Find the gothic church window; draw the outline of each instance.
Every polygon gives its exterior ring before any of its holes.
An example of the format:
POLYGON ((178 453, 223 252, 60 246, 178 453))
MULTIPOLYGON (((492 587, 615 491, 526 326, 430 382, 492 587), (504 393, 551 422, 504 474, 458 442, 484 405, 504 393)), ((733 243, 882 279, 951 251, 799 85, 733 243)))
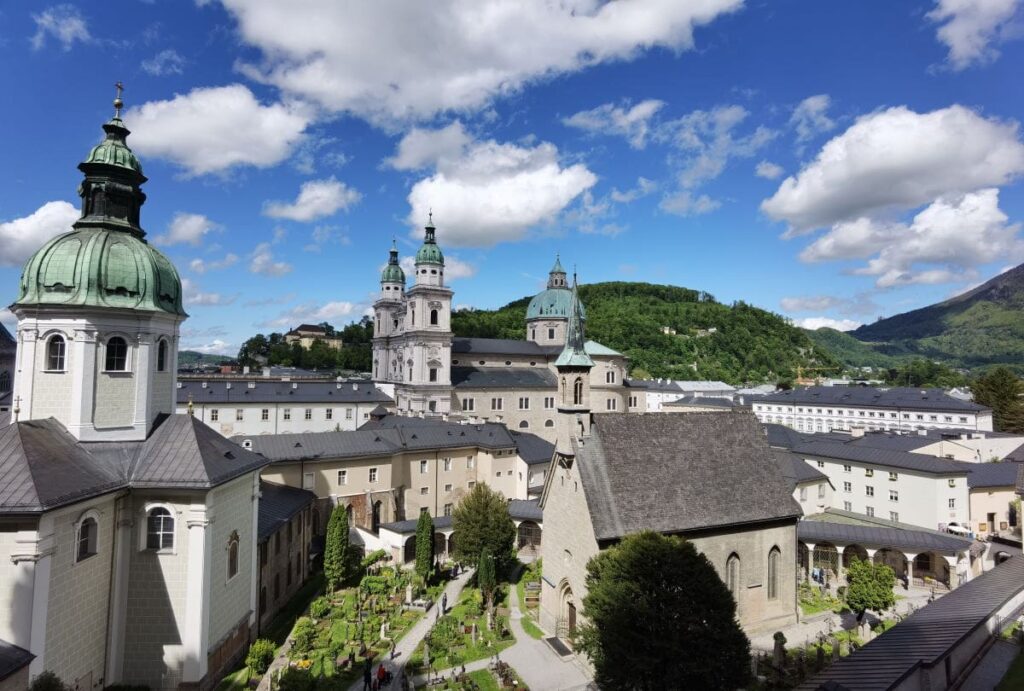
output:
POLYGON ((228 556, 227 573, 228 581, 238 573, 239 552, 239 537, 237 531, 233 531, 229 537, 228 546, 228 556))
POLYGON ((77 537, 76 562, 80 562, 88 558, 97 554, 98 524, 94 517, 90 516, 81 520, 77 528, 77 537))
POLYGON ((162 339, 158 343, 157 358, 157 371, 162 372, 167 370, 167 355, 168 345, 166 340, 162 339))
POLYGON ((430 312, 430 325, 438 325, 438 310, 432 309, 430 312))
POLYGON ((574 383, 573 392, 573 405, 581 405, 583 402, 583 383, 582 378, 577 378, 574 383))
POLYGON ((127 355, 128 349, 126 340, 118 335, 109 339, 106 344, 105 361, 105 371, 127 371, 127 355))
POLYGON ((46 369, 50 371, 65 371, 66 342, 63 336, 55 335, 50 338, 47 347, 47 365, 46 369))
POLYGON ((768 562, 768 573, 767 594, 768 600, 773 600, 778 598, 779 590, 779 574, 780 552, 779 547, 774 547, 769 551, 768 562))
POLYGON ((740 559, 734 552, 728 559, 726 565, 726 583, 727 587, 734 599, 738 602, 739 596, 740 570, 740 559))

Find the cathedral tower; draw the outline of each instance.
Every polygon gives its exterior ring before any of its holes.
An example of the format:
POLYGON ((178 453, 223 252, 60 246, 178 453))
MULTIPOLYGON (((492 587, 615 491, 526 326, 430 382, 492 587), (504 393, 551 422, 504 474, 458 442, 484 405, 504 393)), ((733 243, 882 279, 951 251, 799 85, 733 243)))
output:
POLYGON ((382 382, 395 381, 400 374, 400 353, 395 353, 392 344, 392 339, 404 331, 405 309, 405 275, 399 263, 398 250, 393 242, 387 264, 381 273, 381 289, 379 297, 374 303, 375 322, 374 327, 372 372, 374 381, 382 382))
POLYGON ((575 278, 570 294, 565 346, 555 363, 558 379, 558 416, 556 452, 565 457, 574 456, 573 441, 590 435, 590 373, 595 364, 585 349, 585 338, 582 305, 579 300, 575 278))
MULTIPOLYGON (((532 298, 527 308, 526 321, 526 339, 544 346, 563 346, 566 342, 566 336, 572 297, 565 270, 556 255, 556 261, 550 272, 546 289, 532 298)), ((585 312, 580 304, 581 319, 585 319, 585 312)))

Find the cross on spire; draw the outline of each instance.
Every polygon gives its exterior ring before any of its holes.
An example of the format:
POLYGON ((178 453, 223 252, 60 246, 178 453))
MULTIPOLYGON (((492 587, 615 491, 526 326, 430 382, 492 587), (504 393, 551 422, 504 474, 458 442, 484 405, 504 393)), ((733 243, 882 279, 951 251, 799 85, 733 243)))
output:
POLYGON ((431 207, 428 211, 428 225, 433 225, 432 220, 432 209, 431 207))
POLYGON ((115 118, 121 119, 121 110, 123 106, 122 94, 124 89, 123 83, 119 80, 115 84, 116 92, 116 96, 113 102, 115 109, 115 118))

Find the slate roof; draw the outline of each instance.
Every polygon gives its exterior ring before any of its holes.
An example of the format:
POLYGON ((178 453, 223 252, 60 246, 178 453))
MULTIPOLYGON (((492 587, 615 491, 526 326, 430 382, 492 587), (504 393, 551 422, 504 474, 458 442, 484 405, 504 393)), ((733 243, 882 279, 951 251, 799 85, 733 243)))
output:
POLYGON ((861 691, 881 691, 894 688, 921 666, 931 667, 937 664, 947 651, 980 626, 996 611, 1024 588, 1024 557, 1015 557, 984 573, 921 609, 853 654, 835 662, 829 668, 798 687, 802 690, 861 691))
POLYGON ((938 475, 962 475, 969 473, 972 464, 923 454, 866 447, 828 441, 820 442, 812 440, 795 445, 791 451, 799 455, 852 461, 862 463, 938 475))
POLYGON ((372 382, 300 381, 295 382, 289 381, 267 380, 258 378, 228 380, 211 378, 182 380, 176 394, 178 405, 187 404, 190 394, 195 404, 269 403, 277 404, 326 403, 391 403, 393 399, 378 389, 372 382), (249 388, 250 382, 255 382, 255 387, 249 388))
POLYGON ((656 380, 628 379, 628 386, 650 390, 703 392, 710 391, 736 391, 735 387, 724 382, 712 380, 656 380))
POLYGON ((933 531, 911 530, 881 526, 857 524, 824 520, 803 520, 798 523, 798 539, 816 543, 829 542, 844 544, 859 544, 865 546, 883 546, 901 549, 926 551, 932 550, 951 555, 970 549, 972 540, 933 531))
POLYGON ((1024 496, 1024 464, 1020 464, 1018 469, 1018 473, 1016 487, 1017 493, 1024 496))
POLYGON ((864 406, 924 410, 978 412, 991 410, 990 408, 950 396, 941 389, 931 388, 896 387, 885 389, 870 387, 835 387, 815 386, 797 388, 766 395, 760 400, 765 403, 781 403, 795 405, 811 405, 864 406))
POLYGON ((1001 461, 1000 462, 978 463, 971 464, 970 473, 967 478, 968 486, 972 488, 1001 487, 1015 487, 1020 470, 1024 467, 1024 462, 1001 461))
POLYGON ((461 367, 457 366, 451 368, 451 380, 454 388, 473 389, 537 389, 554 390, 558 384, 554 373, 545 367, 532 368, 528 367, 487 368, 461 367))
MULTIPOLYGON (((455 337, 452 344, 452 354, 459 354, 502 355, 523 356, 535 356, 539 359, 558 356, 562 350, 562 346, 543 346, 528 340, 455 337)), ((587 340, 584 345, 585 352, 590 355, 616 356, 623 357, 621 353, 592 340, 587 340)))
POLYGON ((714 397, 708 396, 698 396, 688 395, 672 401, 664 403, 662 407, 711 407, 727 409, 735 408, 739 404, 727 398, 714 397))
POLYGON ((528 500, 514 499, 509 502, 509 511, 510 517, 514 519, 535 521, 539 522, 543 520, 543 512, 537 499, 528 500))
POLYGON ((533 465, 550 462, 554 451, 554 444, 534 434, 514 431, 510 431, 514 440, 518 450, 518 454, 527 465, 533 465))
POLYGON ((261 480, 258 523, 258 542, 265 542, 276 532, 297 514, 316 500, 316 495, 311 491, 269 482, 261 480))
MULTIPOLYGON (((400 534, 411 534, 416 532, 418 521, 419 518, 393 522, 381 525, 381 528, 400 534)), ((452 516, 439 516, 433 518, 433 521, 435 530, 442 530, 452 527, 452 516)))
POLYGON ((752 414, 723 415, 716 412, 696 412, 686 415, 607 413, 593 416, 591 436, 576 448, 576 463, 582 479, 597 540, 611 540, 645 528, 665 533, 678 533, 707 528, 795 518, 801 514, 800 506, 792 499, 790 486, 780 475, 760 425, 752 414))
POLYGON ((32 653, 20 647, 0 639, 0 681, 3 680, 27 666, 36 656, 32 653))
POLYGON ((807 440, 809 436, 785 425, 772 423, 764 423, 763 426, 769 444, 773 447, 790 449, 807 440))
POLYGON ((801 457, 788 451, 780 449, 772 449, 771 454, 777 465, 781 476, 790 482, 791 489, 801 483, 815 481, 828 481, 828 476, 807 462, 801 457))

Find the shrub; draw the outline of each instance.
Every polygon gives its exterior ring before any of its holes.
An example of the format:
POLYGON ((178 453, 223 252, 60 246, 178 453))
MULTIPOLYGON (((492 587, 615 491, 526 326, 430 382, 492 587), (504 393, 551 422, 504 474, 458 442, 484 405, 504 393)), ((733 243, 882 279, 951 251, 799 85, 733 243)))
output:
POLYGON ((293 643, 292 650, 300 654, 308 653, 313 647, 317 632, 312 620, 307 617, 300 617, 296 623, 292 633, 293 643))
POLYGON ((283 672, 277 687, 279 691, 311 691, 314 689, 315 681, 307 670, 290 667, 283 672))
POLYGON ((32 681, 29 687, 30 691, 67 691, 67 687, 57 675, 50 671, 44 671, 35 677, 32 681))
POLYGON ((260 675, 265 674, 274 658, 276 651, 276 646, 272 641, 265 639, 258 639, 251 644, 245 660, 246 666, 254 673, 260 675))
POLYGON ((322 596, 313 600, 310 606, 310 614, 313 618, 320 619, 325 618, 330 612, 330 604, 327 598, 322 596))

